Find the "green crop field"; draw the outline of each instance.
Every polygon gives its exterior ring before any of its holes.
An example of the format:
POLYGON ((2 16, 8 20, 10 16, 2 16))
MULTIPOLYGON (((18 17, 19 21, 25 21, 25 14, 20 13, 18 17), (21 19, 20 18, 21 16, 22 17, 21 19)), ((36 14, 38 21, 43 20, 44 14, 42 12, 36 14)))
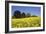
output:
POLYGON ((41 18, 39 17, 30 17, 28 18, 24 18, 14 19, 10 20, 12 21, 12 26, 11 24, 12 28, 19 28, 30 27, 40 27, 41 25, 41 20, 40 22, 41 18))

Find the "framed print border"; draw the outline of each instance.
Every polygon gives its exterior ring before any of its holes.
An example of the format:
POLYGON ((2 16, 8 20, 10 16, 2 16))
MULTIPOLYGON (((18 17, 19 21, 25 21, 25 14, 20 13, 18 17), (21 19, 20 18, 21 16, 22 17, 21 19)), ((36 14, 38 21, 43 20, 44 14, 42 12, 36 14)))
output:
POLYGON ((5 1, 5 33, 13 33, 24 32, 34 32, 41 31, 45 31, 45 3, 35 2, 28 2, 16 1, 5 1), (9 3, 15 3, 26 4, 32 4, 43 5, 43 29, 33 30, 27 30, 15 31, 9 31, 9 3))

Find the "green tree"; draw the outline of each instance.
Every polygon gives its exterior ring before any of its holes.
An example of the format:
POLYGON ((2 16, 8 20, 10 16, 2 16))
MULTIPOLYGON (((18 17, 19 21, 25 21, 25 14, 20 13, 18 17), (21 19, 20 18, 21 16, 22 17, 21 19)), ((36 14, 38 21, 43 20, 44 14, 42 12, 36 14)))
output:
POLYGON ((32 17, 38 17, 36 15, 32 15, 32 17))
POLYGON ((21 14, 24 19, 26 16, 26 14, 24 12, 21 14))
POLYGON ((14 16, 17 18, 21 18, 21 12, 18 10, 17 9, 14 13, 14 16))
POLYGON ((27 13, 27 17, 30 17, 32 15, 29 13, 27 13))

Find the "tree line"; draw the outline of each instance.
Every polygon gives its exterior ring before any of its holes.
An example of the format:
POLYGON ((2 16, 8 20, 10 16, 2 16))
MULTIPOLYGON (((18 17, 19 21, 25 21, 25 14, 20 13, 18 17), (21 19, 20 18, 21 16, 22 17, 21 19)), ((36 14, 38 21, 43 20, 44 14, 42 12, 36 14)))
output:
POLYGON ((30 17, 38 17, 35 15, 30 16, 32 15, 29 13, 25 14, 24 11, 22 14, 19 10, 15 10, 17 11, 14 11, 14 13, 12 17, 13 18, 21 18, 30 17))

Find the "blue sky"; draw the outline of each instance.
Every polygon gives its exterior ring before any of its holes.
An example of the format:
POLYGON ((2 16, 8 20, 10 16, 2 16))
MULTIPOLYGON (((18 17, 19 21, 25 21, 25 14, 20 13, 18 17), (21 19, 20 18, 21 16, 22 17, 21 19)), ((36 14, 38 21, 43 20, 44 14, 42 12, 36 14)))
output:
POLYGON ((32 14, 30 15, 35 15, 40 16, 41 14, 41 7, 33 7, 29 6, 31 7, 27 6, 12 6, 11 10, 12 12, 12 16, 14 13, 14 11, 19 10, 22 14, 23 12, 27 14, 28 13, 32 14))

